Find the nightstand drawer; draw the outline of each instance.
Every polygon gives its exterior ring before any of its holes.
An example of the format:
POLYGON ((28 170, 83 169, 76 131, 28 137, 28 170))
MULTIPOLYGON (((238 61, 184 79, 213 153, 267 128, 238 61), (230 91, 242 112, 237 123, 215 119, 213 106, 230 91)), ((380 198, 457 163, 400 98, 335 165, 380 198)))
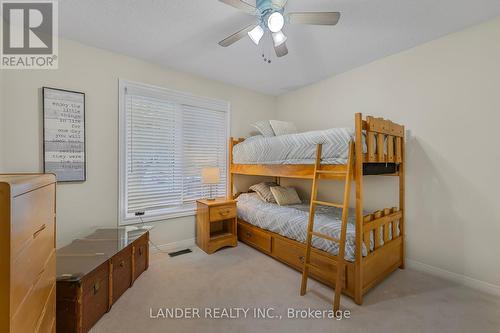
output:
POLYGON ((227 204, 229 205, 224 205, 212 207, 210 207, 210 221, 218 221, 226 219, 235 218, 236 216, 236 206, 233 204, 227 204))

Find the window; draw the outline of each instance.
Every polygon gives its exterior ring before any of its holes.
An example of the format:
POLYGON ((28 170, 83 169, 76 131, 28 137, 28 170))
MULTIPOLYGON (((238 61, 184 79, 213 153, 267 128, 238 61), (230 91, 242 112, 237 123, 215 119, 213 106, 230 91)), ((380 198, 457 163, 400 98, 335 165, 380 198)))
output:
POLYGON ((119 130, 120 140, 120 208, 120 225, 137 223, 136 212, 145 212, 144 221, 151 221, 194 214, 196 200, 208 196, 209 187, 201 183, 201 168, 217 166, 221 171, 219 184, 213 186, 212 191, 216 196, 225 196, 227 192, 227 153, 229 113, 229 104, 223 101, 193 96, 188 94, 132 82, 120 80, 120 126, 119 130))

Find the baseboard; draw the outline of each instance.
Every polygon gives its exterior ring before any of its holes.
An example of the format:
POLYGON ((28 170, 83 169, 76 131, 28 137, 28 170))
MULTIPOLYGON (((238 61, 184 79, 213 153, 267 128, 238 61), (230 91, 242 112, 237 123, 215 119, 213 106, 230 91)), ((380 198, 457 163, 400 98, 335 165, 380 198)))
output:
POLYGON ((419 271, 425 272, 430 274, 436 276, 446 279, 465 286, 470 287, 483 292, 497 296, 500 296, 500 286, 476 279, 460 274, 452 272, 433 266, 415 260, 405 259, 406 267, 419 271))
POLYGON ((165 244, 157 245, 150 244, 150 249, 151 253, 166 252, 168 253, 171 252, 188 248, 192 248, 195 244, 195 238, 190 238, 192 239, 188 239, 174 242, 165 244))

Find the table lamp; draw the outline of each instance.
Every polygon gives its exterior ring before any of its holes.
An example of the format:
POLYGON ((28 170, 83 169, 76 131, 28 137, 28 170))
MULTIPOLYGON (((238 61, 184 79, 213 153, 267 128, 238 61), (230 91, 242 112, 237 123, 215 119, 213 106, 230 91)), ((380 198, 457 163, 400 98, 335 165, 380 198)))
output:
POLYGON ((202 169, 202 183, 205 184, 209 185, 210 191, 210 195, 208 199, 206 199, 212 201, 216 199, 212 196, 212 187, 214 184, 218 184, 220 180, 220 171, 219 167, 207 167, 202 169))

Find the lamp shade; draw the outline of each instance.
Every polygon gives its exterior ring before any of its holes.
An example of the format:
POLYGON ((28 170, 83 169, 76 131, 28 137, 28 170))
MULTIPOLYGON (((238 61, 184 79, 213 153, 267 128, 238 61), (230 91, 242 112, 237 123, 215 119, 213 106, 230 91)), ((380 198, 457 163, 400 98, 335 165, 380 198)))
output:
POLYGON ((205 184, 215 184, 219 183, 220 179, 220 168, 216 167, 208 167, 202 169, 202 183, 205 184))

